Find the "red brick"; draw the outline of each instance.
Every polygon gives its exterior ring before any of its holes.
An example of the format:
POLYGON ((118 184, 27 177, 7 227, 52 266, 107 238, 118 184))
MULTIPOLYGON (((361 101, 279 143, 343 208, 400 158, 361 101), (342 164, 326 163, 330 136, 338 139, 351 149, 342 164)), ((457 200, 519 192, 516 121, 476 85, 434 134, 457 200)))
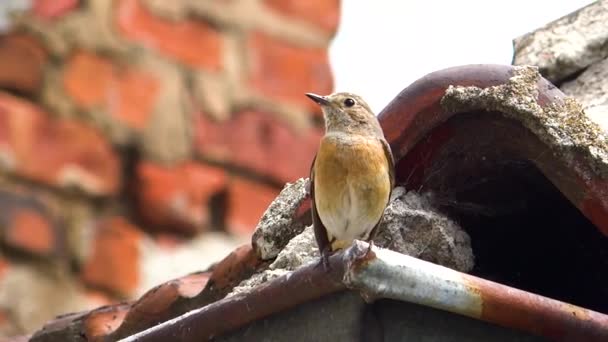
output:
POLYGON ((203 21, 190 19, 177 22, 168 20, 155 16, 141 4, 139 0, 118 0, 116 22, 123 35, 131 40, 158 51, 176 60, 196 68, 201 68, 209 70, 219 70, 221 66, 221 54, 222 46, 220 34, 212 27, 203 21))
POLYGON ((47 19, 54 19, 60 17, 78 7, 79 4, 79 0, 34 0, 32 10, 35 15, 40 18, 47 19))
POLYGON ((78 106, 89 111, 96 107, 102 107, 114 118, 135 129, 143 129, 152 111, 159 92, 159 81, 152 75, 136 69, 116 66, 110 61, 87 51, 79 51, 68 60, 63 79, 63 85, 66 91, 78 106))
POLYGON ((230 181, 228 195, 228 204, 226 222, 227 228, 231 233, 238 234, 250 235, 254 230, 261 217, 269 205, 276 197, 280 191, 279 189, 238 177, 236 177, 230 181))
POLYGON ((336 31, 339 23, 340 15, 340 0, 309 0, 305 1, 299 0, 265 0, 265 4, 271 8, 288 17, 304 21, 314 25, 332 34, 336 31))
POLYGON ((4 257, 0 256, 0 281, 9 269, 9 267, 10 267, 8 262, 4 257))
POLYGON ((256 111, 245 111, 236 114, 229 120, 222 122, 215 122, 201 114, 196 116, 196 130, 195 142, 198 152, 205 157, 215 160, 229 163, 241 167, 250 169, 262 175, 270 176, 280 182, 293 181, 301 177, 307 176, 322 133, 321 129, 313 129, 300 133, 295 132, 285 123, 280 121, 273 115, 256 111))
POLYGON ((61 119, 53 120, 42 110, 33 104, 0 91, 0 160, 4 160, 3 167, 16 173, 23 177, 54 186, 64 187, 76 186, 94 195, 105 195, 117 193, 120 183, 120 168, 119 159, 106 139, 96 130, 86 124, 73 120, 61 119))
POLYGON ((209 202, 211 197, 224 189, 226 185, 226 175, 224 169, 200 164, 193 162, 187 162, 177 166, 167 167, 147 162, 141 162, 137 168, 137 189, 138 201, 137 205, 141 217, 149 224, 157 227, 168 228, 178 232, 192 234, 207 228, 210 219, 209 202))
POLYGON ((0 310, 0 327, 2 327, 8 325, 10 322, 10 320, 5 310, 0 310))
POLYGON ((87 108, 102 105, 111 85, 114 72, 114 67, 112 63, 106 59, 89 52, 83 51, 75 52, 67 61, 63 77, 63 85, 67 92, 77 104, 83 107, 87 108))
POLYGON ((5 242, 10 246, 37 255, 50 255, 57 251, 58 241, 57 232, 49 218, 32 209, 22 208, 14 211, 11 216, 11 221, 6 230, 5 242))
POLYGON ((82 279, 86 284, 95 288, 102 289, 124 296, 130 296, 139 284, 139 244, 142 238, 142 234, 137 228, 122 217, 113 217, 103 220, 97 227, 92 248, 92 253, 83 266, 82 279))
MULTIPOLYGON (((14 319, 14 315, 11 315, 11 309, 7 307, 0 307, 0 336, 5 336, 8 334, 9 336, 15 333, 16 325, 14 319)), ((12 336, 14 337, 4 339, 0 338, 0 341, 7 342, 25 342, 30 340, 24 336, 12 336)))
POLYGON ((313 111, 317 111, 318 106, 304 96, 307 91, 322 94, 330 93, 334 85, 329 63, 327 50, 323 48, 308 48, 296 46, 261 33, 254 33, 249 36, 247 44, 249 56, 249 82, 252 87, 265 96, 269 98, 301 105, 313 111))
POLYGON ((106 293, 102 291, 90 289, 86 289, 84 294, 86 302, 87 309, 93 309, 104 306, 115 304, 117 301, 113 299, 106 293))
POLYGON ((0 80, 0 87, 18 90, 25 93, 32 94, 38 91, 42 83, 43 69, 47 60, 47 55, 46 51, 39 40, 30 35, 18 33, 3 35, 0 39, 0 80))
POLYGON ((123 76, 114 81, 118 81, 116 88, 119 95, 115 102, 108 101, 111 113, 117 118, 133 128, 142 129, 144 128, 154 108, 157 96, 159 95, 160 86, 158 80, 151 75, 145 73, 127 69, 123 71, 123 76))
POLYGON ((0 237, 2 244, 12 249, 44 257, 51 257, 59 255, 65 243, 65 236, 60 228, 56 223, 56 218, 49 209, 57 204, 51 198, 37 191, 31 191, 31 188, 16 186, 5 186, 0 192, 0 237))

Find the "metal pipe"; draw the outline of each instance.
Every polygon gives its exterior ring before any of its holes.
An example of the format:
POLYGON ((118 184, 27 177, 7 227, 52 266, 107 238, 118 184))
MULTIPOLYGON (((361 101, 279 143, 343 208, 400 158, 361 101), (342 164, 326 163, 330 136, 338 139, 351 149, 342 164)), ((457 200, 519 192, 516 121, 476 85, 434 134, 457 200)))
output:
POLYGON ((361 256, 367 248, 367 244, 358 241, 347 251, 344 283, 349 288, 362 292, 366 297, 385 298, 410 302, 482 320, 505 327, 516 329, 557 341, 580 341, 593 342, 608 341, 608 316, 600 313, 473 276, 386 249, 374 249, 375 256, 365 258, 361 256))

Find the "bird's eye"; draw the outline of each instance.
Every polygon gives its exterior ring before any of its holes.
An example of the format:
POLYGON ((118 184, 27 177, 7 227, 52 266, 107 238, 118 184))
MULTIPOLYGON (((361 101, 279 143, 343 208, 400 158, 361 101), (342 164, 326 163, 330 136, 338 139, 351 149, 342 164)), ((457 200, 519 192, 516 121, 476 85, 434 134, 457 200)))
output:
POLYGON ((346 107, 351 107, 355 105, 355 101, 351 98, 346 98, 343 102, 346 107))

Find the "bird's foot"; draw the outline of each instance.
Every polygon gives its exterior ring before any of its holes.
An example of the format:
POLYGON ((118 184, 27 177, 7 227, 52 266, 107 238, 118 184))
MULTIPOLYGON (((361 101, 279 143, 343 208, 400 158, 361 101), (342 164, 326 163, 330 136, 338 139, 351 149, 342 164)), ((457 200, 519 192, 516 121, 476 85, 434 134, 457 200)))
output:
POLYGON ((322 267, 324 272, 328 272, 330 270, 329 255, 330 254, 322 254, 319 261, 315 266, 315 268, 320 267, 322 267))
POLYGON ((370 240, 368 246, 368 247, 364 256, 364 258, 367 258, 371 252, 372 248, 373 246, 374 248, 374 244, 373 240, 370 240))

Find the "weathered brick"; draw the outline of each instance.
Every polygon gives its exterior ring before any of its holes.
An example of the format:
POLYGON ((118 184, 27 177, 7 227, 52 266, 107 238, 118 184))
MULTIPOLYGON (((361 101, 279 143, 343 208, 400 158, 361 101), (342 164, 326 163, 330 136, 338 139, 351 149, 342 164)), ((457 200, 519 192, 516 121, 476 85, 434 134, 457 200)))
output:
POLYGON ((139 130, 144 128, 151 114, 159 92, 159 81, 152 75, 137 69, 114 65, 110 60, 85 51, 81 51, 74 54, 68 61, 64 72, 63 85, 67 93, 80 108, 90 110, 96 107, 104 108, 113 118, 132 128, 139 130))
POLYGON ((0 91, 0 167, 16 173, 20 176, 54 186, 63 187, 75 187, 95 195, 107 195, 116 193, 120 185, 120 160, 104 137, 96 130, 86 124, 73 120, 62 119, 52 120, 42 109, 26 101, 0 91))
POLYGON ((0 280, 1 280, 8 270, 10 266, 8 260, 4 257, 0 255, 0 280))
POLYGON ((213 27, 203 21, 191 19, 175 22, 155 16, 137 0, 119 0, 117 6, 116 23, 124 36, 131 40, 158 51, 178 61, 193 67, 211 70, 219 70, 222 63, 222 43, 220 35, 213 27))
POLYGON ((83 266, 82 279, 86 284, 95 288, 103 289, 122 296, 130 296, 137 287, 139 280, 139 268, 140 262, 139 245, 143 236, 139 229, 124 218, 116 216, 103 220, 97 225, 92 247, 92 253, 83 266))
POLYGON ((29 189, 17 187, 6 187, 0 191, 0 238, 4 245, 16 250, 34 255, 47 257, 56 256, 65 244, 64 235, 57 223, 57 217, 52 214, 50 198, 29 189))
POLYGON ((299 178, 307 176, 322 133, 320 129, 311 129, 305 132, 298 133, 293 130, 285 123, 281 121, 275 116, 267 113, 255 111, 245 111, 236 114, 229 120, 222 122, 215 122, 201 114, 196 117, 196 130, 195 143, 198 151, 203 157, 225 162, 253 170, 262 175, 270 176, 280 182, 294 181, 299 178))
POLYGON ((26 208, 20 208, 11 213, 11 221, 7 227, 5 234, 5 243, 10 246, 29 253, 37 255, 50 255, 57 252, 59 235, 57 235, 57 231, 49 217, 38 211, 26 208))
POLYGON ((226 220, 227 230, 235 234, 249 235, 254 231, 256 226, 262 215, 269 205, 276 197, 280 191, 279 189, 239 177, 236 177, 230 180, 228 195, 226 220))
POLYGON ((54 19, 60 17, 78 7, 79 3, 79 0, 34 0, 33 4, 32 11, 37 17, 44 19, 54 19))
POLYGON ((102 105, 109 91, 115 69, 111 61, 87 51, 79 51, 70 56, 66 63, 63 78, 63 86, 67 92, 77 104, 85 108, 90 108, 96 106, 102 105))
POLYGON ((299 0, 265 0, 265 5, 290 18, 307 22, 321 28, 330 34, 334 34, 337 29, 340 17, 340 0, 309 0, 305 1, 299 0))
MULTIPOLYGON (((15 327, 13 323, 10 319, 6 309, 9 308, 0 308, 0 336, 5 336, 14 334, 15 327)), ((4 279, 9 271, 10 265, 8 260, 4 256, 0 255, 0 287, 5 287, 1 285, 6 283, 4 279)))
POLYGON ((333 80, 329 63, 327 50, 323 48, 300 47, 271 37, 263 33, 255 32, 248 37, 247 45, 248 51, 249 83, 256 91, 269 98, 290 103, 298 104, 312 111, 317 111, 318 107, 303 95, 307 92, 312 92, 322 94, 327 94, 331 92, 333 87, 333 80))
MULTIPOLYGON (((15 329, 9 317, 8 310, 4 308, 0 308, 0 336, 9 336, 14 334, 11 330, 15 329)), ((21 340, 20 340, 16 338, 14 339, 8 339, 4 341, 12 342, 16 342, 27 341, 25 338, 21 340)))
POLYGON ((110 112, 117 118, 133 128, 142 129, 144 128, 153 110, 160 88, 159 81, 152 75, 130 69, 122 70, 122 77, 115 79, 118 83, 116 87, 119 98, 114 102, 109 102, 110 112))
POLYGON ((141 162, 137 167, 137 206, 141 217, 150 225, 190 234, 203 230, 208 226, 210 219, 209 199, 226 188, 226 174, 224 169, 200 164, 193 162, 186 162, 179 165, 168 167, 148 162, 141 162))
POLYGON ((5 88, 14 89, 25 93, 32 94, 38 91, 41 86, 43 74, 43 69, 47 60, 47 54, 40 41, 32 36, 21 33, 14 33, 0 37, 0 87, 5 88))

